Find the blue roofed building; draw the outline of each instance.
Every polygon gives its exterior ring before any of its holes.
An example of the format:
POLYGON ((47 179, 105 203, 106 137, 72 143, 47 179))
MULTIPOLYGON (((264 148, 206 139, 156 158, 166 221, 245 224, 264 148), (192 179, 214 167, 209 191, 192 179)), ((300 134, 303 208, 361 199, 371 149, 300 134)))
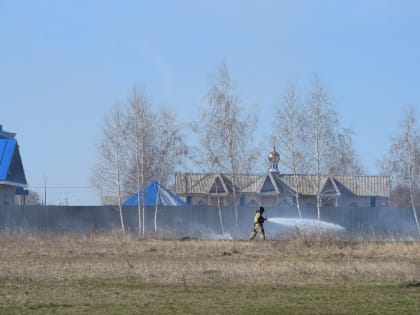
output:
POLYGON ((15 138, 16 134, 4 131, 0 124, 0 206, 16 205, 16 195, 26 195, 27 193, 26 186, 27 188, 27 182, 19 150, 19 147, 15 138))

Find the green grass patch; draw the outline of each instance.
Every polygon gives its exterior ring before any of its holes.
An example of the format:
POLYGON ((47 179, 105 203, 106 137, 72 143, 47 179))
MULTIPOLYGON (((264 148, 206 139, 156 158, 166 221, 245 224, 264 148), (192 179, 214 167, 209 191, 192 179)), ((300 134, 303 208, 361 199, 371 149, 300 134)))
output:
POLYGON ((0 286, 0 314, 226 314, 376 314, 420 314, 420 287, 409 285, 346 285, 342 284, 328 285, 259 285, 255 283, 244 285, 163 285, 128 282, 122 279, 113 280, 71 281, 33 281, 13 279, 2 279, 0 286))

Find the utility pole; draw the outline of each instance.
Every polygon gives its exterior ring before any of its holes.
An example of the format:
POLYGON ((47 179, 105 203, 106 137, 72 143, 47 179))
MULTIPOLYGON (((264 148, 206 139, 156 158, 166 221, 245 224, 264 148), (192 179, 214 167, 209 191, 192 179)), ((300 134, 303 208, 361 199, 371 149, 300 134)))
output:
POLYGON ((48 176, 44 175, 44 205, 48 204, 47 203, 47 177, 48 176))

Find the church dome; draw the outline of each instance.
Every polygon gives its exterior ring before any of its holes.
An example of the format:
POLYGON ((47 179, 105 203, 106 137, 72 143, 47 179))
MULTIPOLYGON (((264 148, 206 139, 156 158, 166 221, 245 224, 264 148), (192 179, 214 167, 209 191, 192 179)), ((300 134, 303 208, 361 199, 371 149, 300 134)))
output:
POLYGON ((275 150, 275 146, 273 150, 273 151, 268 154, 268 159, 270 163, 278 163, 280 159, 280 157, 279 153, 275 150))

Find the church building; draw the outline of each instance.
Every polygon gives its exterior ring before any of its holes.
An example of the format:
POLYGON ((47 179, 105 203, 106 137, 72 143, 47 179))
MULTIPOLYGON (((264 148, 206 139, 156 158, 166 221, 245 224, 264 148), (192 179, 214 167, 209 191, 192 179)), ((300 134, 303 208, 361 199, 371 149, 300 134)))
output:
POLYGON ((390 176, 353 176, 331 175, 327 176, 283 174, 279 172, 278 165, 280 158, 279 153, 274 149, 268 156, 269 168, 265 174, 240 174, 236 176, 237 180, 233 181, 232 174, 218 173, 175 173, 175 193, 183 199, 188 205, 200 205, 227 206, 232 204, 234 192, 240 206, 291 206, 296 207, 298 202, 300 207, 316 207, 317 191, 321 197, 322 206, 335 207, 384 207, 389 206, 390 190, 390 176))

